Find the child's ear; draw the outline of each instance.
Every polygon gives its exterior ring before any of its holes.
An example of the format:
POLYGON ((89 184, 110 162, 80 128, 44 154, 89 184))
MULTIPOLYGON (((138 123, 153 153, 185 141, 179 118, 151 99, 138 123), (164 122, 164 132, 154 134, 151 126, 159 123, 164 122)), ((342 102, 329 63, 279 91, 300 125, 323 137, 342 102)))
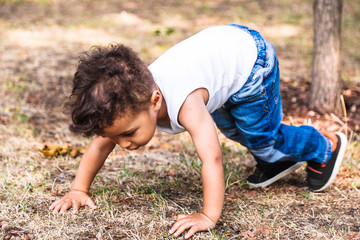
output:
POLYGON ((162 96, 161 92, 157 89, 153 91, 150 101, 151 101, 150 105, 155 109, 153 110, 159 110, 161 107, 162 100, 162 96))

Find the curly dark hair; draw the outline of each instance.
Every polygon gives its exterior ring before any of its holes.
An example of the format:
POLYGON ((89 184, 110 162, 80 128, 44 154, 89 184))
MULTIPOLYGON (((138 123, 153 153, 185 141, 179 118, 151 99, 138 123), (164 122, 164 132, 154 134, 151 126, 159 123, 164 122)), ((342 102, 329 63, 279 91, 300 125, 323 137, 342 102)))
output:
POLYGON ((70 128, 71 132, 79 133, 85 136, 101 135, 105 126, 111 126, 116 117, 120 117, 127 113, 133 116, 149 107, 151 95, 156 86, 151 74, 144 62, 138 57, 136 53, 129 48, 121 44, 112 44, 107 47, 93 47, 88 51, 82 53, 78 65, 73 81, 73 89, 66 106, 71 113, 72 121, 70 128))

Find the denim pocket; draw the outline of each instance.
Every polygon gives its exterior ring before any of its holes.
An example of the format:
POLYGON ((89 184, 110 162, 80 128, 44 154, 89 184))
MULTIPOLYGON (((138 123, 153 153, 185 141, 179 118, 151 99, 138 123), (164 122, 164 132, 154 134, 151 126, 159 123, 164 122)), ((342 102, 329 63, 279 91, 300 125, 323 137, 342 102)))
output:
POLYGON ((255 95, 242 98, 239 98, 235 100, 232 100, 234 104, 237 104, 247 102, 252 102, 260 98, 264 95, 265 95, 265 90, 261 91, 258 92, 260 93, 255 94, 255 95))
POLYGON ((241 98, 237 98, 236 96, 229 99, 230 104, 227 105, 228 108, 238 107, 244 108, 245 111, 249 110, 252 111, 256 111, 260 110, 259 107, 260 105, 264 111, 269 112, 268 99, 267 93, 265 87, 260 87, 264 90, 262 90, 255 94, 254 95, 241 98), (249 107, 253 109, 247 109, 245 108, 250 108, 249 107))
POLYGON ((231 108, 231 112, 248 120, 248 117, 252 116, 256 118, 260 117, 261 118, 265 117, 265 115, 269 112, 269 108, 268 101, 269 97, 265 89, 261 91, 260 91, 256 94, 255 95, 239 99, 238 98, 236 102, 233 102, 233 106, 231 108))

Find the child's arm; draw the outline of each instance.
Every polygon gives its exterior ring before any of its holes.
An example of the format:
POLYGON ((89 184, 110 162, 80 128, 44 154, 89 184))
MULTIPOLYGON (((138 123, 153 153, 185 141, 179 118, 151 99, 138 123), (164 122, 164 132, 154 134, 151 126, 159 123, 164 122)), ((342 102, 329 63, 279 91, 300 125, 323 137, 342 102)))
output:
POLYGON ((189 215, 179 215, 176 222, 171 229, 170 233, 178 236, 187 229, 189 229, 184 238, 188 238, 198 231, 206 231, 210 227, 214 227, 216 223, 219 219, 222 211, 225 190, 223 164, 222 159, 222 154, 215 126, 212 118, 205 106, 209 95, 205 89, 198 89, 188 96, 181 109, 179 115, 179 121, 189 132, 191 136, 198 155, 202 162, 202 172, 203 191, 204 199, 202 212, 189 215))
POLYGON ((80 163, 76 176, 71 188, 70 192, 61 198, 57 200, 50 206, 50 210, 52 210, 56 213, 63 213, 72 206, 74 213, 82 206, 88 206, 92 208, 96 208, 95 204, 88 194, 89 189, 92 182, 95 176, 103 165, 106 159, 115 146, 115 145, 110 139, 96 136, 88 148, 85 152, 80 163))

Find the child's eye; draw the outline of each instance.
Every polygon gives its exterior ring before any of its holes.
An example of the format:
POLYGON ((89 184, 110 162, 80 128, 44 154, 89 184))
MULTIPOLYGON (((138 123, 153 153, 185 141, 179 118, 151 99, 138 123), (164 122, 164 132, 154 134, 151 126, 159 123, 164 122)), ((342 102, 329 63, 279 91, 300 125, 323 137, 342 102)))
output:
POLYGON ((122 135, 125 137, 130 137, 134 135, 135 131, 131 131, 133 132, 125 133, 122 135))

